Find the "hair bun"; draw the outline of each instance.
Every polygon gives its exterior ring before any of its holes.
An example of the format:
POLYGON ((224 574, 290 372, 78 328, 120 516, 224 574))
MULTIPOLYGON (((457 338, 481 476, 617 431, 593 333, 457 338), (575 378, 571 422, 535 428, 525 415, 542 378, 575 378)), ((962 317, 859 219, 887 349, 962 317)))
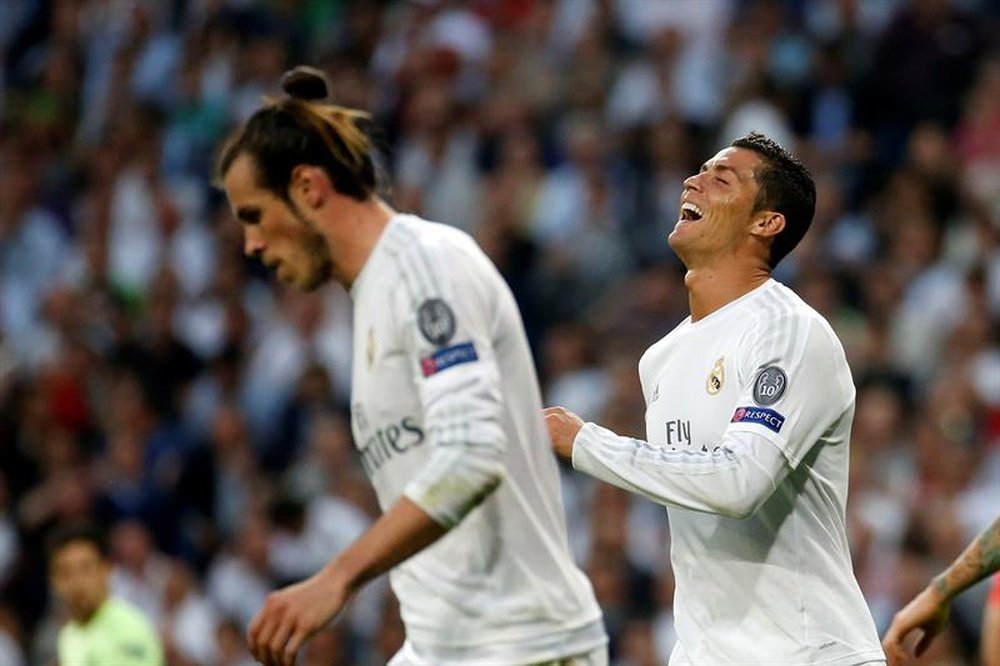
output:
POLYGON ((298 66, 282 75, 281 83, 282 89, 290 98, 309 101, 325 99, 328 95, 328 86, 326 76, 318 69, 306 66, 298 66))

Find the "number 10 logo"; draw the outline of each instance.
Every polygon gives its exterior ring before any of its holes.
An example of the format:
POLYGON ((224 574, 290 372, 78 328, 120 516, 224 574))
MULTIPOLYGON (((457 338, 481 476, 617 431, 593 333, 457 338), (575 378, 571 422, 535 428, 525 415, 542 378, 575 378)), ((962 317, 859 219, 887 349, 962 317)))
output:
POLYGON ((757 404, 762 405, 771 405, 778 401, 784 394, 787 384, 787 377, 784 371, 778 366, 770 366, 761 370, 758 374, 754 384, 754 399, 757 404))

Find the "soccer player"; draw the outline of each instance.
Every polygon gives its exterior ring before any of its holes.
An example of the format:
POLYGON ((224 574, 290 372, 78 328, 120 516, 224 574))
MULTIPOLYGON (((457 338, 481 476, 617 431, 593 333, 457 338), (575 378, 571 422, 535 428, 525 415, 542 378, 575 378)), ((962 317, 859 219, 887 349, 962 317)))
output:
MULTIPOLYGON (((920 630, 921 634, 915 646, 914 655, 919 656, 924 653, 938 633, 946 626, 953 598, 966 589, 995 572, 1000 571, 1000 517, 992 525, 980 534, 946 570, 934 578, 928 586, 905 607, 896 614, 882 642, 891 666, 906 663, 908 655, 904 643, 908 635, 915 630, 920 630)), ((986 665, 1000 666, 1000 576, 996 579, 986 610, 982 643, 982 662, 986 665)))
POLYGON ((548 449, 537 380, 517 306, 499 273, 469 236, 457 230, 394 211, 376 193, 376 174, 362 113, 320 102, 328 93, 321 73, 298 67, 282 80, 289 97, 266 104, 241 127, 221 152, 217 172, 236 218, 243 223, 246 253, 277 269, 279 279, 308 291, 333 278, 349 290, 355 304, 352 402, 352 427, 357 449, 384 513, 364 534, 311 578, 270 595, 248 630, 251 651, 264 664, 292 664, 301 643, 336 615, 363 584, 387 570, 400 604, 407 640, 390 664, 606 664, 606 635, 593 590, 569 554, 556 465, 548 449))
POLYGON ((102 534, 94 528, 84 526, 60 527, 49 540, 49 565, 51 585, 56 596, 68 609, 71 618, 58 634, 58 659, 60 666, 88 666, 96 664, 113 664, 117 666, 160 666, 164 663, 162 648, 157 634, 150 621, 137 609, 122 600, 109 597, 109 583, 110 569, 107 544, 102 534))
POLYGON ((842 346, 826 321, 788 288, 770 277, 772 269, 804 236, 814 213, 815 189, 811 176, 796 159, 767 137, 754 132, 731 143, 685 180, 678 219, 668 243, 685 264, 690 316, 643 354, 638 366, 646 404, 646 441, 622 437, 557 406, 545 412, 556 453, 570 459, 574 468, 667 506, 671 535, 671 559, 676 581, 674 610, 677 639, 670 664, 809 664, 852 665, 883 662, 875 626, 852 571, 845 525, 849 441, 855 391, 842 346))

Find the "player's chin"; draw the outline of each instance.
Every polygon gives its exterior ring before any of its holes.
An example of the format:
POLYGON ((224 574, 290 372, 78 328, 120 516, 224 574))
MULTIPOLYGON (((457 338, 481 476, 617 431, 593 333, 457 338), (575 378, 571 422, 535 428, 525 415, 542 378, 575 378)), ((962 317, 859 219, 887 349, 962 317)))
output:
POLYGON ((318 272, 314 272, 300 275, 292 283, 300 290, 306 292, 312 292, 318 290, 327 281, 325 276, 318 272))
POLYGON ((690 230, 686 227, 690 224, 684 221, 679 221, 667 236, 668 244, 675 249, 680 245, 682 245, 690 230))
POLYGON ((301 290, 305 290, 308 283, 306 279, 309 276, 303 272, 301 268, 297 268, 288 262, 281 261, 275 266, 275 276, 281 283, 301 290))

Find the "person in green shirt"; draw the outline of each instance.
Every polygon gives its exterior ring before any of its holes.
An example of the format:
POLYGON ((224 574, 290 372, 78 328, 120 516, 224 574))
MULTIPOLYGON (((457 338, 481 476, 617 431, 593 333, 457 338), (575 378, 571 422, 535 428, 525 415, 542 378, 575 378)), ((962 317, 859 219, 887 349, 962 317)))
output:
POLYGON ((49 571, 51 585, 56 597, 64 604, 70 615, 70 621, 60 629, 58 640, 58 659, 60 666, 164 666, 163 651, 158 635, 151 623, 139 610, 122 600, 109 596, 110 566, 106 541, 97 529, 87 526, 60 527, 53 535, 49 545, 49 571))

